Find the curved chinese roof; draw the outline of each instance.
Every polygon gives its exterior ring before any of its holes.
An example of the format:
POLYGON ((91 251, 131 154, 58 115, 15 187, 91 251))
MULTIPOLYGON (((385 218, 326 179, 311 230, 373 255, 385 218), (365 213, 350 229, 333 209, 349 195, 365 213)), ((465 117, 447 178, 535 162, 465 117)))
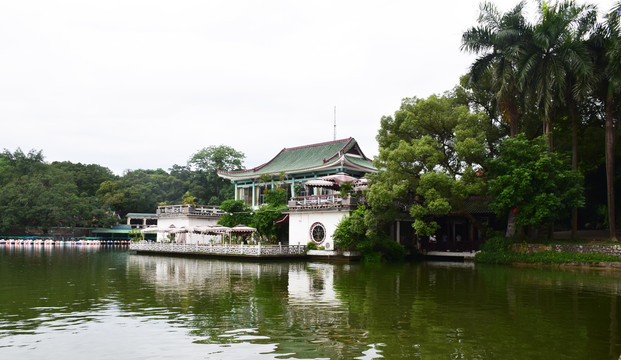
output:
POLYGON ((277 175, 284 172, 289 175, 307 173, 317 171, 328 171, 332 169, 349 170, 368 173, 378 171, 372 164, 372 161, 365 156, 354 138, 348 138, 346 139, 338 140, 290 148, 284 148, 273 158, 265 164, 249 169, 237 171, 225 171, 217 170, 220 177, 232 180, 238 180, 256 178, 264 174, 277 175))

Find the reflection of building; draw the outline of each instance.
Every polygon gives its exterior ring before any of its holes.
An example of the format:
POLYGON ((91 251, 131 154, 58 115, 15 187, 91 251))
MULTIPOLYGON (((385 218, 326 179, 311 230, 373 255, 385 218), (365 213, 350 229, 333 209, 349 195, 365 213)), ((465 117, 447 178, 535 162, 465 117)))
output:
POLYGON ((287 191, 289 199, 287 218, 280 219, 282 224, 289 223, 289 245, 304 245, 311 241, 328 249, 335 249, 332 237, 337 225, 343 217, 349 216, 356 203, 348 196, 343 197, 338 190, 340 178, 352 184, 366 175, 377 171, 373 166, 371 160, 364 155, 354 138, 339 140, 284 149, 268 162, 255 168, 238 171, 219 171, 218 176, 231 180, 235 187, 235 200, 244 200, 246 204, 256 208, 264 202, 264 194, 268 189, 281 188, 287 191), (304 186, 308 181, 331 177, 333 181, 325 180, 325 186, 318 181, 311 186, 304 186))
POLYGON ((334 288, 334 265, 325 263, 309 263, 306 269, 302 269, 290 268, 288 276, 288 297, 290 305, 298 305, 302 306, 307 305, 314 310, 314 306, 340 306, 340 301, 334 288))

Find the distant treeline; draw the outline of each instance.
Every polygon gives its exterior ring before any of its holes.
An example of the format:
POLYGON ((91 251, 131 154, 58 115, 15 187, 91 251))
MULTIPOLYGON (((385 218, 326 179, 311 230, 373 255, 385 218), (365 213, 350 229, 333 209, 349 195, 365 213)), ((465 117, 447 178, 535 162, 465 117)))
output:
POLYGON ((112 225, 129 212, 143 212, 152 213, 160 203, 181 203, 185 195, 190 194, 196 203, 219 205, 222 201, 233 198, 233 184, 217 176, 216 169, 236 170, 241 168, 244 154, 226 146, 212 146, 198 151, 183 165, 174 165, 168 170, 129 170, 121 176, 115 175, 109 168, 94 164, 72 163, 68 161, 45 163, 42 150, 32 150, 25 154, 20 148, 12 152, 5 149, 0 155, 0 232, 20 232, 27 227, 40 228, 45 231, 53 227, 96 227, 112 225))

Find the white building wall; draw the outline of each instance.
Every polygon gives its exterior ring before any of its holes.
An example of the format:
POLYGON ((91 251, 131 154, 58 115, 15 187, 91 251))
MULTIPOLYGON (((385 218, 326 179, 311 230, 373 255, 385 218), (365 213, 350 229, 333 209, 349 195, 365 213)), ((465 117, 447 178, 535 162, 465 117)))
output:
POLYGON ((312 241, 311 234, 311 227, 318 222, 322 224, 326 230, 326 237, 323 243, 317 245, 324 246, 326 250, 334 250, 334 245, 333 234, 342 218, 350 215, 349 211, 333 211, 293 212, 289 213, 289 245, 305 245, 310 241, 312 241))
MULTIPOLYGON (((210 226, 217 225, 219 218, 202 218, 183 216, 177 217, 162 217, 158 218, 158 228, 169 228, 172 224, 176 228, 184 227, 205 226, 210 226)), ((204 243, 202 244, 212 241, 218 242, 221 238, 220 236, 193 234, 187 233, 189 234, 177 234, 177 242, 181 242, 189 244, 204 243)), ((157 233, 157 241, 162 242, 168 234, 164 233, 157 233)))

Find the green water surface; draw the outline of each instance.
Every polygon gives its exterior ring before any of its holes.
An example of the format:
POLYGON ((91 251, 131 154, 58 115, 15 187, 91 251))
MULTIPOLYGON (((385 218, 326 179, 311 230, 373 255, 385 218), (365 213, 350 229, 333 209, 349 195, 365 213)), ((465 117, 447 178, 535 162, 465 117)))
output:
POLYGON ((381 359, 618 359, 620 354, 621 272, 583 269, 521 268, 438 262, 412 263, 393 265, 338 264, 300 261, 264 262, 134 255, 121 248, 17 246, 0 245, 0 359, 381 359))

